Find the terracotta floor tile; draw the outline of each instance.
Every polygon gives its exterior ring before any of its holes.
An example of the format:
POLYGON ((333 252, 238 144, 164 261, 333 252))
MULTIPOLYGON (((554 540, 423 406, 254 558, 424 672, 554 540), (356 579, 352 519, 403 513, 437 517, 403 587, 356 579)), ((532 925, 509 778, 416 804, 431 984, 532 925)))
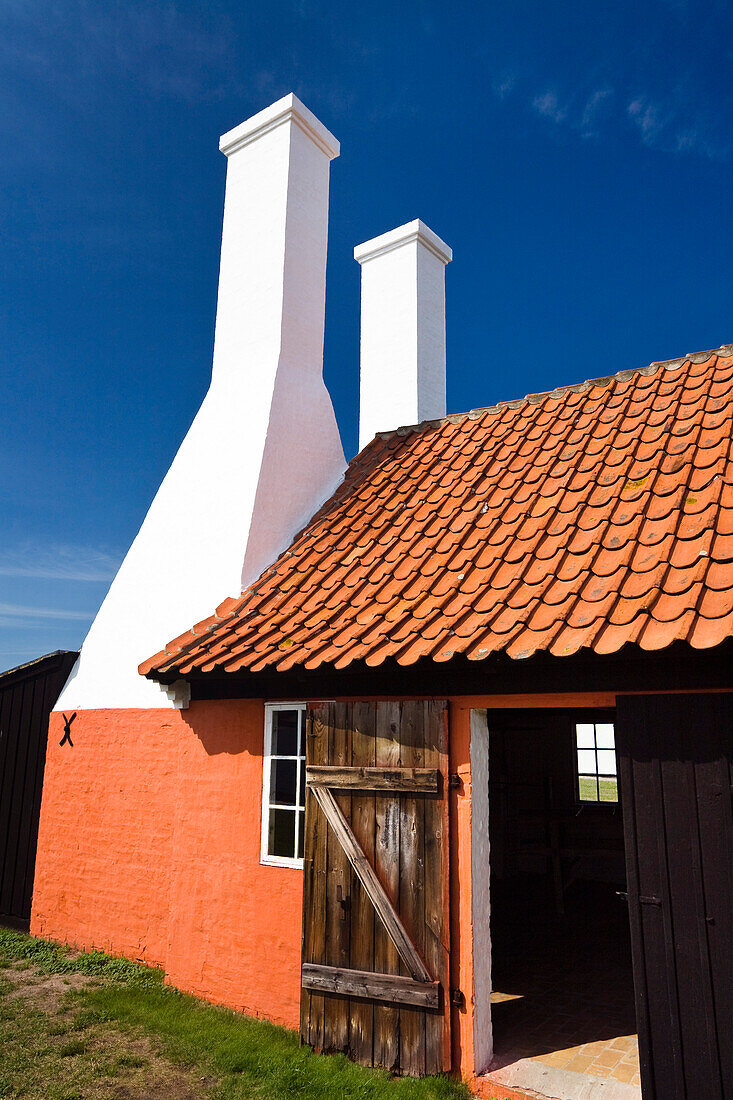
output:
POLYGON ((619 1063, 612 1071, 611 1075, 613 1079, 626 1083, 631 1083, 634 1077, 638 1074, 638 1070, 635 1066, 623 1063, 619 1063))
POLYGON ((601 1041, 584 1044, 581 1048, 581 1054, 589 1056, 593 1060, 601 1054, 606 1047, 606 1043, 601 1041))
POLYGON ((607 1046, 593 1061, 590 1072, 594 1072, 598 1069, 605 1069, 609 1070, 616 1066, 622 1058, 618 1050, 614 1050, 611 1046, 607 1046))
POLYGON ((564 1052, 559 1051, 555 1051, 547 1054, 537 1056, 533 1060, 558 1068, 564 1068, 569 1060, 565 1057, 564 1052))
POLYGON ((588 1068, 591 1063, 591 1059, 582 1055, 578 1055, 568 1062, 566 1068, 571 1071, 575 1072, 584 1073, 588 1072, 588 1068))
POLYGON ((572 1060, 578 1057, 583 1057, 581 1053, 581 1048, 578 1046, 572 1046, 564 1049, 562 1052, 566 1057, 567 1060, 572 1060))
POLYGON ((629 1035, 627 1036, 619 1036, 612 1041, 612 1046, 625 1052, 634 1052, 638 1060, 638 1040, 636 1035, 629 1035))
POLYGON ((589 1066, 585 1072, 590 1076, 605 1079, 610 1079, 613 1067, 605 1066, 600 1065, 594 1062, 589 1066))

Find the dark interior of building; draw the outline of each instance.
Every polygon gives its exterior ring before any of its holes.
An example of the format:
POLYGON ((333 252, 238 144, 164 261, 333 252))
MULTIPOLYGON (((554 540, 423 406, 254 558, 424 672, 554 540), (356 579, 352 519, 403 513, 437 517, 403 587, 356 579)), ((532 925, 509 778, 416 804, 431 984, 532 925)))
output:
POLYGON ((613 713, 499 712, 489 715, 490 826, 492 977, 492 1021, 496 1068, 526 1058, 539 1058, 556 1067, 638 1083, 638 1058, 625 879, 623 827, 616 783, 613 744, 613 713))

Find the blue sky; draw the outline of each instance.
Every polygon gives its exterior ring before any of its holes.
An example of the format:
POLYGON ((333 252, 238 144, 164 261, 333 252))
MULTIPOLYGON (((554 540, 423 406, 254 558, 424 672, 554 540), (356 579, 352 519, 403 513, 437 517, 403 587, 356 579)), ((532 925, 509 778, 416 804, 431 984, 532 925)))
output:
POLYGON ((1 0, 0 15, 0 364, 4 412, 0 446, 0 669, 56 648, 77 648, 205 392, 210 373, 225 167, 217 136, 287 92, 295 91, 341 141, 342 155, 332 166, 325 369, 348 456, 356 449, 360 272, 352 257, 353 245, 419 216, 454 248, 454 260, 447 270, 448 411, 458 411, 733 341, 733 243, 731 202, 733 151, 733 9, 729 3, 609 2, 415 3, 290 0, 155 4, 85 0, 1 0))

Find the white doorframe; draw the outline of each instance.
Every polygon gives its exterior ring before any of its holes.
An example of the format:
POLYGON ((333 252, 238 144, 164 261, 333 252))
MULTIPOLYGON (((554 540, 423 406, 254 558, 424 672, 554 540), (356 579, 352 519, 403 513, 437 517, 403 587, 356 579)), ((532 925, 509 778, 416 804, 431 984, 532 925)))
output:
POLYGON ((472 709, 470 717, 471 813, 472 926, 473 990, 474 1072, 478 1074, 487 1071, 493 1055, 493 1039, 491 1017, 490 865, 489 810, 489 733, 486 709, 472 709))

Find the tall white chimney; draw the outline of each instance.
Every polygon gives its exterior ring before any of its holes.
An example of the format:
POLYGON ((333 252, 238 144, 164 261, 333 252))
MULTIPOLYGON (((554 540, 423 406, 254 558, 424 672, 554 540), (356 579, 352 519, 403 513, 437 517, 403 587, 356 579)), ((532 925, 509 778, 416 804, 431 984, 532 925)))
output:
POLYGON ((329 162, 339 154, 339 143, 294 95, 289 95, 223 136, 220 147, 228 159, 212 380, 202 405, 169 470, 85 640, 79 660, 56 706, 60 709, 180 706, 181 697, 169 701, 159 686, 137 674, 138 664, 212 612, 229 595, 237 595, 267 567, 339 483, 346 465, 333 409, 322 378, 329 176, 329 162))
POLYGON ((361 266, 361 338, 359 448, 366 446, 377 432, 444 416, 446 411, 445 266, 452 258, 452 250, 419 219, 357 246, 353 255, 361 266))

